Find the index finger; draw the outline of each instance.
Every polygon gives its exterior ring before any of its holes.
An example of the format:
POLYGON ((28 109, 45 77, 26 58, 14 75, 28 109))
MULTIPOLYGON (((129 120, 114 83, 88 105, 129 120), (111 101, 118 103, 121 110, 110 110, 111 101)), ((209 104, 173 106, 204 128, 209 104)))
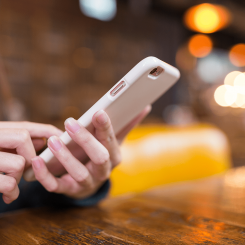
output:
POLYGON ((60 136, 64 133, 61 130, 54 126, 49 124, 45 124, 29 122, 0 122, 0 128, 17 128, 29 130, 28 131, 31 137, 39 138, 43 138, 42 137, 48 138, 54 135, 56 136, 60 136))
POLYGON ((17 154, 22 156, 25 158, 26 162, 26 167, 31 164, 31 159, 36 156, 36 153, 33 145, 28 131, 24 129, 16 129, 12 128, 14 129, 0 129, 0 136, 1 134, 0 141, 0 147, 10 149, 16 149, 17 154))

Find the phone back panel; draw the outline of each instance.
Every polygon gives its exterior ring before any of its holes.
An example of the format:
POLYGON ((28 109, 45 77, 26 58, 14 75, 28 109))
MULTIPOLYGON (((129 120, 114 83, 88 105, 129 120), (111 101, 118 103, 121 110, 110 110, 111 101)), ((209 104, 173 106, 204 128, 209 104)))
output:
MULTIPOLYGON (((127 82, 126 83, 125 91, 121 91, 122 93, 110 104, 105 109, 111 120, 115 133, 117 133, 135 117, 149 104, 151 104, 156 100, 164 93, 177 81, 179 77, 179 73, 177 69, 167 64, 156 58, 152 57, 149 57, 143 60, 128 73, 121 81, 127 82), (155 68, 159 66, 165 70, 157 77, 154 77, 148 74, 155 68), (138 76, 135 74, 140 74, 138 76)), ((107 94, 108 97, 110 97, 110 90, 107 94)))
MULTIPOLYGON (((115 134, 119 132, 135 117, 149 104, 151 104, 156 100, 174 84, 178 79, 180 75, 179 71, 174 67, 154 57, 147 57, 140 62, 133 68, 99 100, 86 112, 77 120, 92 133, 93 128, 92 123, 92 118, 95 113, 100 110, 105 110, 109 116, 111 120, 115 134), (123 80, 125 83, 125 87, 113 97, 111 93, 123 80), (155 77, 150 75, 150 72, 156 67, 160 67, 164 70, 159 76, 155 77)), ((53 155, 51 151, 48 148, 40 155, 46 163, 52 159, 53 155)), ((66 144, 71 143, 71 138, 66 131, 60 138, 66 144)))

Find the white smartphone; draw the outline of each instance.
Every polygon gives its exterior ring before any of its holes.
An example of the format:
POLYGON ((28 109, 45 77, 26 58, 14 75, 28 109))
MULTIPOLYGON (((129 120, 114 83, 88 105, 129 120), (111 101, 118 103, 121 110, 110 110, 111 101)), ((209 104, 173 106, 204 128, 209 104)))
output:
MULTIPOLYGON (((134 67, 117 83, 99 100, 86 112, 77 120, 85 127, 91 128, 92 118, 95 113, 100 110, 104 110, 110 118, 115 134, 119 132, 149 104, 151 104, 170 88, 179 78, 180 76, 179 70, 155 57, 147 57, 141 61, 134 67)), ((54 157, 52 153, 47 147, 39 156, 47 163, 54 157)), ((66 131, 59 137, 66 145, 72 141, 72 140, 66 131)))

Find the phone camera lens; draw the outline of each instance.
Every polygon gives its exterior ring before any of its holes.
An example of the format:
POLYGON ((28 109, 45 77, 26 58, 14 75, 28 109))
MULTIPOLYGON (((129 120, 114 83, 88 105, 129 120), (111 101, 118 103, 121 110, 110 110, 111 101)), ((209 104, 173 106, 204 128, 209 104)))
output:
POLYGON ((150 72, 150 75, 157 77, 158 76, 163 72, 163 68, 159 67, 155 68, 150 72))
POLYGON ((151 75, 155 73, 157 70, 157 68, 154 68, 150 73, 151 75))

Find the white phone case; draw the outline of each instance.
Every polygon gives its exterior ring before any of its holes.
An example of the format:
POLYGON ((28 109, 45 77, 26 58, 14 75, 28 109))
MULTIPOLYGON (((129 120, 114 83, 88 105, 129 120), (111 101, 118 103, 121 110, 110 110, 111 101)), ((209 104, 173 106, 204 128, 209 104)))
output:
MULTIPOLYGON (((111 120, 115 134, 116 134, 144 109, 149 104, 151 104, 165 92, 177 81, 180 76, 178 69, 154 57, 147 57, 141 61, 133 68, 98 101, 85 113, 77 120, 85 127, 88 128, 92 121, 92 117, 97 111, 102 110, 106 111, 111 120), (158 76, 150 75, 150 71, 158 67, 163 69, 162 73, 158 76)), ((53 154, 48 148, 39 155, 47 163, 53 158, 53 154)), ((60 137, 64 144, 68 144, 72 140, 66 131, 60 137)))

